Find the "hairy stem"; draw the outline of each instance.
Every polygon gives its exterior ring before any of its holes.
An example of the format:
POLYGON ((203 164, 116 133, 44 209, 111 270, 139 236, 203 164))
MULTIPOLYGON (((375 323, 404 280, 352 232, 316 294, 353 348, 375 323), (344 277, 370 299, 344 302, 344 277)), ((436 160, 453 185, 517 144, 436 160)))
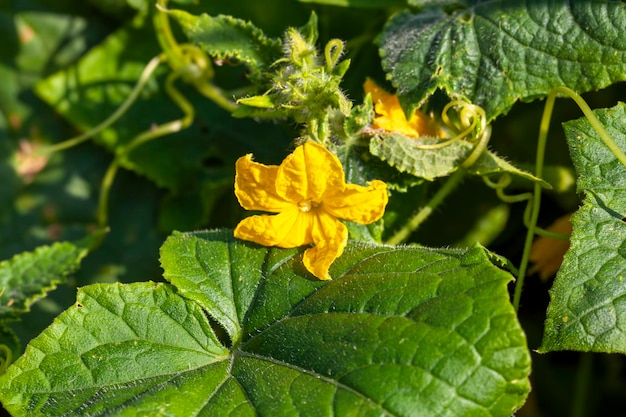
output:
POLYGON ((553 90, 554 94, 561 93, 568 95, 577 104, 593 128, 604 143, 611 151, 618 160, 626 167, 626 154, 619 147, 605 129, 602 124, 597 118, 591 109, 581 96, 574 91, 566 87, 558 87, 553 90))
MULTIPOLYGON (((518 312, 520 303, 522 290, 526 273, 527 272, 531 249, 540 208, 541 200, 541 186, 537 183, 533 183, 533 197, 528 201, 529 218, 523 252, 518 274, 515 285, 513 304, 515 310, 518 312)), ((535 167, 535 176, 540 179, 543 172, 543 168, 545 156, 545 151, 550 122, 555 102, 557 92, 554 89, 548 96, 544 109, 540 125, 537 148, 535 167)))
MULTIPOLYGON (((557 87, 551 91, 547 98, 542 117, 538 139, 535 172, 535 177, 542 178, 548 130, 557 94, 564 94, 574 100, 601 139, 621 163, 626 166, 626 155, 613 140, 582 97, 574 91, 566 87, 557 87)), ((515 286, 513 305, 517 312, 519 307, 523 285, 528 266, 531 247, 535 234, 547 235, 551 232, 540 230, 536 226, 539 214, 541 199, 541 186, 535 182, 532 198, 529 202, 528 210, 527 233, 523 253, 515 286)), ((550 237, 561 238, 564 236, 556 235, 550 237)))

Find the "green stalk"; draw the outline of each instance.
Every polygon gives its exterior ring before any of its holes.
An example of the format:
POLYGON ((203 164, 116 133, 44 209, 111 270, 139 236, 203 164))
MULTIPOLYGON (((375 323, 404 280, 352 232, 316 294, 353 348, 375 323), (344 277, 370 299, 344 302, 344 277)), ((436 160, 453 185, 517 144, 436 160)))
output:
MULTIPOLYGON (((520 303, 522 290, 526 273, 528 268, 529 259, 536 226, 538 219, 541 201, 541 186, 534 182, 533 189, 533 197, 529 200, 527 208, 530 212, 527 232, 524 245, 523 253, 515 286, 513 302, 514 309, 518 312, 520 303)), ((559 92, 554 90, 548 95, 541 121, 538 139, 535 169, 535 176, 541 179, 545 156, 545 151, 550 122, 554 106, 556 95, 559 92)))
MULTIPOLYGON (((551 91, 547 98, 540 126, 537 148, 537 152, 535 172, 536 177, 541 178, 542 176, 545 155, 545 151, 550 122, 556 98, 559 93, 564 94, 574 100, 601 139, 604 143, 621 163, 626 167, 626 155, 613 140, 582 97, 574 91, 566 87, 557 87, 551 91)), ((524 281, 528 266, 531 247, 535 234, 546 235, 551 233, 543 230, 539 231, 536 226, 539 214, 541 199, 541 187, 535 182, 533 192, 533 197, 529 202, 530 215, 528 216, 527 231, 522 258, 520 265, 519 272, 516 282, 513 303, 515 310, 518 311, 524 281)), ((562 238, 562 235, 555 234, 550 237, 562 238)))
POLYGON ((417 229, 421 223, 423 223, 450 193, 458 186, 465 175, 465 170, 459 169, 450 176, 439 190, 435 194, 427 204, 405 223, 403 227, 387 240, 386 243, 390 245, 395 245, 403 243, 407 241, 411 233, 417 229))
POLYGON ((168 0, 158 0, 156 4, 155 3, 156 10, 154 10, 153 23, 158 42, 166 55, 167 55, 167 61, 171 68, 175 71, 185 66, 187 63, 178 43, 173 35, 167 14, 167 4, 168 0))
POLYGON ((80 144, 84 142, 99 132, 108 127, 118 120, 136 100, 142 90, 152 74, 158 66, 165 58, 165 54, 161 54, 151 59, 151 60, 145 67, 137 83, 131 93, 115 112, 108 117, 108 118, 92 129, 76 137, 57 144, 43 147, 38 151, 46 154, 64 150, 80 144))
POLYGON ((578 367, 574 389, 571 413, 571 417, 584 417, 587 415, 586 410, 587 397, 593 364, 593 355, 591 352, 581 353, 580 361, 578 367))
POLYGON ((114 180, 120 165, 117 156, 109 166, 102 181, 100 190, 98 207, 97 212, 97 216, 98 226, 101 228, 106 228, 108 224, 108 207, 110 192, 114 180))
POLYGON ((617 159, 626 167, 626 154, 619 147, 605 129, 602 124, 597 118, 591 109, 581 96, 574 91, 566 87, 557 87, 553 91, 557 93, 563 93, 569 96, 579 107, 593 128, 607 147, 608 147, 617 159))

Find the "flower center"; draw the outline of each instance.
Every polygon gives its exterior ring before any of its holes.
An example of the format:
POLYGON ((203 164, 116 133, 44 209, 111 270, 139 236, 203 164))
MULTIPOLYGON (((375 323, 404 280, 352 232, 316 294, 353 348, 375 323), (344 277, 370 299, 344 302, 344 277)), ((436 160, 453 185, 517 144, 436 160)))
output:
POLYGON ((299 210, 302 212, 308 212, 317 207, 321 204, 310 199, 306 199, 308 200, 303 200, 298 203, 299 210))

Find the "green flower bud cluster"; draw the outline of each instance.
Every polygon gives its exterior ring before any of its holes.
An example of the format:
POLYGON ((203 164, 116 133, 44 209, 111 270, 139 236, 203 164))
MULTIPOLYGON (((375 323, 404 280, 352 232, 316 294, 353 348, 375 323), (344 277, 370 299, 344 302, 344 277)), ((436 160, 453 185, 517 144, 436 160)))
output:
POLYGON ((316 15, 312 14, 311 19, 302 29, 290 28, 286 32, 283 44, 283 56, 272 64, 267 75, 271 87, 265 94, 239 99, 238 104, 264 110, 254 112, 255 116, 276 117, 291 117, 297 122, 305 125, 305 134, 314 140, 323 141, 328 137, 328 119, 338 112, 345 116, 350 113, 351 103, 340 89, 340 83, 350 64, 349 60, 339 61, 344 49, 344 43, 338 39, 330 40, 326 45, 322 57, 315 46, 318 36, 316 15))

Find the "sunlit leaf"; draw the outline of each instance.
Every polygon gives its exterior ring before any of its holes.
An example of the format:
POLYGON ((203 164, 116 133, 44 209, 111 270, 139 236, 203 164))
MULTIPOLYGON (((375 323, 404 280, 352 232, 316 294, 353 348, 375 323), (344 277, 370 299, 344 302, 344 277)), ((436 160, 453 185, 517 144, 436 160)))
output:
MULTIPOLYGON (((626 169, 598 136, 586 118, 564 123, 571 154, 578 176, 577 189, 585 194, 583 205, 571 218, 573 229, 569 251, 564 256, 563 263, 550 292, 551 300, 548 311, 541 351, 570 350, 626 353, 626 332, 622 323, 626 318, 626 311, 624 302, 626 291, 626 193, 626 169)), ((596 115, 622 150, 626 149, 626 106, 622 103, 610 109, 594 111, 596 115)))
POLYGON ((15 256, 11 259, 0 263, 0 319, 17 317, 21 313, 27 312, 31 303, 37 299, 45 296, 46 292, 54 288, 66 279, 67 275, 75 271, 78 267, 82 259, 87 253, 87 249, 68 242, 64 242, 38 248, 33 252, 25 252, 15 256))
POLYGON ((25 354, 0 379, 0 400, 15 415, 44 416, 72 415, 83 416, 115 410, 115 415, 134 415, 153 412, 182 417, 206 415, 311 416, 454 416, 477 415, 509 417, 523 402, 529 390, 528 379, 530 359, 524 335, 509 300, 507 285, 512 276, 494 266, 483 249, 449 250, 352 244, 331 268, 333 282, 318 281, 303 268, 300 250, 270 249, 233 239, 230 231, 173 234, 161 250, 165 275, 177 288, 167 284, 94 285, 80 290, 77 303, 29 345, 25 354), (229 333, 219 341, 204 313, 229 333))
POLYGON ((417 14, 403 12, 393 17, 384 30, 380 40, 383 67, 398 90, 403 107, 411 111, 422 104, 434 90, 443 88, 451 97, 468 99, 473 103, 484 107, 490 120, 507 112, 516 101, 535 99, 547 95, 555 86, 567 86, 580 93, 599 89, 626 78, 626 42, 623 34, 626 30, 626 10, 621 1, 576 1, 558 0, 549 2, 542 0, 468 0, 447 11, 433 11, 417 14))

